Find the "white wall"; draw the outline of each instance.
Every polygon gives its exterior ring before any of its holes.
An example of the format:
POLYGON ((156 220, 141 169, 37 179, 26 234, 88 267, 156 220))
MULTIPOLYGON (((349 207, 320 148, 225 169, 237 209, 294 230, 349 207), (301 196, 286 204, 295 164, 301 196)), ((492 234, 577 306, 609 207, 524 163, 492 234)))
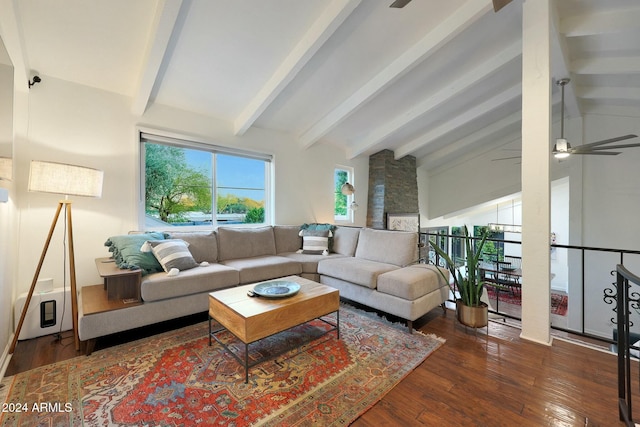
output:
MULTIPOLYGON (((15 201, 15 181, 0 180, 0 187, 8 192, 8 202, 0 204, 0 378, 4 373, 8 359, 8 352, 13 333, 12 320, 12 304, 15 297, 16 260, 17 224, 18 213, 15 201)), ((3 138, 7 138, 0 156, 12 157, 12 143, 15 126, 14 122, 19 122, 20 116, 16 115, 11 111, 4 110, 0 112, 0 117, 8 113, 11 117, 10 123, 3 121, 2 127, 4 128, 2 132, 3 138)), ((25 96, 19 94, 12 96, 7 95, 10 101, 12 111, 14 105, 19 105, 25 96)), ((13 85, 2 85, 2 93, 13 93, 13 85)))
MULTIPOLYGON (((511 138, 507 138, 501 143, 495 144, 491 149, 480 152, 469 152, 453 161, 428 171, 418 168, 419 200, 421 214, 425 221, 458 212, 500 199, 521 191, 521 166, 517 159, 500 161, 493 160, 511 156, 516 154, 509 151, 507 156, 502 149, 506 147, 512 148, 517 145, 518 135, 515 141, 511 138)), ((554 180, 570 175, 572 164, 553 160, 551 172, 554 180)), ((582 119, 565 119, 566 134, 581 135, 582 119)), ((554 124, 554 132, 559 134, 559 122, 554 124)), ((549 150, 550 156, 553 143, 549 141, 549 150)))
MULTIPOLYGON (((640 147, 626 149, 622 154, 615 156, 584 156, 584 219, 584 245, 589 246, 616 247, 628 249, 639 249, 638 236, 640 229, 640 222, 633 219, 640 210, 640 147)), ((592 115, 585 118, 585 142, 591 142, 632 133, 640 136, 640 119, 636 118, 592 115)), ((640 138, 634 138, 620 143, 640 143, 640 138)))
POLYGON ((16 210, 13 200, 13 192, 11 182, 0 181, 0 188, 5 188, 9 190, 10 195, 8 203, 0 203, 0 377, 2 377, 4 370, 5 353, 8 349, 13 332, 12 323, 12 304, 14 297, 14 276, 15 272, 14 265, 16 258, 14 249, 16 236, 15 227, 16 210))
MULTIPOLYGON (((12 157, 13 125, 13 67, 0 63, 0 94, 3 94, 0 98, 0 157, 12 157)), ((0 49, 3 49, 2 43, 0 38, 0 49)))
POLYGON ((478 155, 470 154, 429 172, 419 170, 419 191, 420 213, 428 219, 436 218, 489 202, 520 191, 521 187, 520 166, 516 160, 511 161, 491 162, 495 158, 504 157, 504 153, 500 153, 498 149, 478 155))
MULTIPOLYGON (((583 246, 640 250, 640 223, 637 219, 640 213, 640 148, 630 148, 616 156, 584 156, 583 165, 583 246)), ((587 330, 596 333, 603 333, 610 337, 611 329, 615 327, 611 321, 615 315, 610 308, 604 311, 596 309, 603 306, 603 288, 611 288, 615 278, 610 273, 621 260, 616 254, 601 254, 587 253, 585 273, 585 312, 590 314, 587 317, 587 330)), ((632 133, 640 136, 640 122, 639 118, 612 116, 591 115, 585 117, 585 142, 591 142, 632 133)), ((640 275, 640 256, 625 256, 625 266, 636 275, 640 275)), ((621 143, 640 142, 640 138, 635 138, 621 143)), ((635 324, 640 324, 636 317, 635 324)))
MULTIPOLYGON (((551 231, 556 232, 558 244, 620 249, 639 250, 640 221, 634 220, 640 210, 640 148, 629 148, 617 156, 575 156, 560 162, 554 159, 552 167, 551 231)), ((498 148, 492 152, 467 156, 429 172, 419 169, 418 174, 421 220, 424 226, 479 224, 496 221, 495 203, 505 203, 512 185, 519 182, 519 170, 507 165, 496 172, 490 158, 498 158, 498 148)), ((581 287, 583 274, 581 251, 558 249, 552 260, 552 289, 568 290, 570 303, 569 327, 581 328, 583 312, 570 302, 585 299, 585 331, 609 337, 611 333, 612 306, 604 303, 604 288, 611 288, 615 278, 610 274, 620 260, 618 255, 587 251, 585 258, 585 287, 584 296, 581 287)), ((627 134, 640 134, 640 119, 633 117, 598 115, 588 115, 583 118, 565 120, 566 135, 573 146, 627 134)), ((633 272, 640 275, 640 255, 625 256, 624 264, 633 272)), ((623 142, 640 142, 638 138, 623 142)))
MULTIPOLYGON (((317 144, 308 149, 300 149, 294 137, 279 132, 250 128, 243 137, 233 136, 232 124, 163 106, 153 105, 148 110, 140 122, 142 126, 160 129, 182 130, 189 134, 204 138, 216 144, 247 149, 273 154, 275 165, 275 213, 274 224, 296 224, 306 222, 333 222, 334 182, 333 170, 338 165, 354 166, 355 174, 354 185, 358 195, 366 195, 368 180, 368 158, 347 160, 342 150, 329 145, 317 144)), ((366 209, 359 209, 356 213, 355 224, 364 225, 366 221, 366 209)))
MULTIPOLYGON (((569 245, 569 229, 570 187, 569 177, 566 177, 551 183, 551 232, 555 234, 556 244, 569 245)), ((550 256, 550 265, 552 277, 551 284, 551 289, 557 290, 565 292, 569 292, 568 259, 568 251, 565 249, 552 248, 550 256)))
MULTIPOLYGON (((95 271, 94 258, 107 255, 104 243, 110 232, 125 232, 133 227, 135 210, 133 205, 135 190, 134 173, 136 150, 132 142, 135 119, 129 112, 129 101, 121 96, 76 85, 42 75, 42 82, 30 89, 28 96, 28 124, 23 137, 18 140, 15 148, 16 172, 16 190, 18 195, 20 215, 18 246, 18 293, 28 290, 59 200, 64 196, 42 193, 32 193, 27 191, 30 160, 41 160, 63 162, 105 170, 105 181, 102 199, 74 198, 72 202, 74 243, 78 286, 101 283, 95 271)), ((63 287, 63 247, 64 223, 61 218, 58 223, 41 272, 41 277, 54 277, 54 287, 63 287)))
MULTIPOLYGON (((520 192, 499 199, 490 201, 480 205, 442 217, 421 222, 425 227, 440 226, 459 226, 466 225, 470 228, 476 225, 486 225, 490 223, 513 224, 518 225, 522 224, 522 204, 520 192)), ((552 231, 556 233, 557 237, 556 243, 565 245, 569 244, 569 178, 565 177, 551 183, 551 217, 552 231)), ((566 252, 558 251, 552 258, 552 271, 555 276, 552 282, 552 289, 567 291, 567 261, 566 252)), ((521 245, 516 243, 505 243, 505 254, 516 256, 521 256, 521 245)), ((505 232, 505 240, 517 242, 521 240, 521 234, 505 232)))
MULTIPOLYGON (((21 293, 27 291, 59 199, 56 195, 27 192, 29 162, 35 159, 67 162, 105 170, 102 199, 74 198, 73 203, 73 226, 78 286, 101 283, 94 264, 94 258, 109 255, 103 243, 111 235, 122 234, 139 227, 137 209, 139 154, 136 132, 138 126, 151 127, 197 137, 218 144, 273 153, 275 161, 275 224, 299 224, 312 221, 333 222, 333 170, 337 164, 353 166, 355 170, 355 184, 359 194, 367 194, 368 159, 348 160, 342 151, 320 143, 302 151, 291 136, 252 128, 242 137, 234 137, 230 124, 192 113, 160 106, 152 106, 141 119, 130 114, 130 99, 125 97, 41 75, 43 82, 32 88, 29 94, 29 120, 27 133, 16 147, 17 171, 17 188, 20 211, 17 288, 21 293)), ((63 227, 59 224, 42 270, 41 277, 54 277, 54 286, 62 287, 62 235, 63 227)), ((366 210, 357 210, 355 225, 365 225, 366 210)))

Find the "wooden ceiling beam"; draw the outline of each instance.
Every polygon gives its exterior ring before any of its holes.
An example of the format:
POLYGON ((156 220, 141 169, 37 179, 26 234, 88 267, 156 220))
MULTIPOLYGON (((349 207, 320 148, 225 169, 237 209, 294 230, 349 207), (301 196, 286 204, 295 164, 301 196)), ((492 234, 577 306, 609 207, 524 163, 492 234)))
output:
POLYGON ((487 0, 480 1, 476 0, 468 0, 464 5, 453 13, 418 42, 412 46, 330 112, 299 136, 299 143, 302 148, 307 148, 311 146, 336 127, 364 104, 395 82, 414 67, 436 52, 447 43, 487 13, 493 13, 492 2, 487 0))
POLYGON ((640 74, 640 57, 634 56, 630 57, 617 57, 595 58, 581 58, 574 60, 571 64, 571 72, 578 74, 640 74))
POLYGON ((360 4, 361 0, 333 0, 289 54, 270 78, 234 121, 234 135, 243 135, 247 130, 260 116, 295 77, 298 73, 355 9, 360 4))
POLYGON ((167 49, 182 7, 182 0, 161 0, 157 6, 150 36, 148 40, 147 47, 139 74, 138 79, 132 101, 131 107, 133 115, 142 115, 145 111, 148 104, 161 67, 167 53, 167 49))
POLYGON ((510 102, 516 99, 522 95, 522 84, 519 83, 494 96, 482 103, 475 106, 443 123, 417 138, 401 146, 394 151, 395 158, 399 159, 407 155, 414 154, 417 150, 434 142, 434 141, 459 127, 463 126, 481 117, 489 112, 510 102))
POLYGON ((462 76, 414 107, 402 112, 392 119, 373 130, 369 135, 348 151, 348 158, 354 158, 375 148, 387 138, 404 127, 431 112, 436 110, 453 98, 460 96, 467 90, 479 84, 489 76, 521 56, 521 42, 517 41, 507 48, 466 73, 462 76))
MULTIPOLYGON (((454 143, 445 146, 425 156, 421 156, 417 162, 417 167, 426 167, 428 170, 434 168, 441 164, 448 162, 459 156, 459 153, 472 151, 479 141, 495 140, 497 135, 501 134, 506 129, 515 129, 515 132, 511 133, 507 140, 512 141, 516 139, 513 135, 518 135, 516 140, 520 141, 520 125, 522 117, 521 111, 517 111, 483 128, 478 131, 459 140, 454 143)), ((504 136, 498 140, 503 143, 504 136)), ((485 144, 482 144, 483 148, 486 148, 485 144)))
POLYGON ((595 35, 611 33, 618 33, 626 31, 636 31, 640 29, 640 6, 633 8, 618 9, 613 11, 593 13, 587 15, 571 16, 561 20, 560 32, 567 37, 575 37, 595 35))

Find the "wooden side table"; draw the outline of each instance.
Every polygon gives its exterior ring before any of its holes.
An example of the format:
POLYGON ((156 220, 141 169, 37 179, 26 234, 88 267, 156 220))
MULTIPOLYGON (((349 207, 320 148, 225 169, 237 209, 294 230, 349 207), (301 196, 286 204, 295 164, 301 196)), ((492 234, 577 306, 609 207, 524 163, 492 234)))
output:
POLYGON ((142 301, 129 299, 109 300, 102 284, 86 286, 81 288, 82 296, 83 315, 88 315, 115 310, 123 308, 142 304, 142 301))
MULTIPOLYGON (((111 311, 142 304, 140 285, 141 285, 141 269, 131 270, 118 268, 112 258, 97 258, 95 261, 98 271, 104 282, 100 284, 81 287, 83 316, 111 311)), ((85 348, 86 355, 90 355, 94 349, 96 338, 87 341, 85 348)))
POLYGON ((107 292, 107 300, 121 300, 141 301, 141 293, 140 289, 141 277, 141 269, 131 270, 118 268, 112 258, 97 258, 95 261, 99 274, 104 280, 104 288, 107 292))

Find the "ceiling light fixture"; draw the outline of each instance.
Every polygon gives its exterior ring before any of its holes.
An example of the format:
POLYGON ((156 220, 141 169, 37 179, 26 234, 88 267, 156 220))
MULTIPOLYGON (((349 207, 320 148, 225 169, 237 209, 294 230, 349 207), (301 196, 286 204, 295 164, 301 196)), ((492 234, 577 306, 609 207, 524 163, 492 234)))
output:
POLYGON ((359 205, 355 202, 355 195, 354 197, 355 190, 354 186, 348 182, 347 182, 342 185, 340 190, 343 195, 348 196, 353 196, 353 200, 349 206, 350 209, 354 211, 358 209, 359 205))
POLYGON ((554 157, 558 159, 562 159, 566 158, 570 156, 570 152, 569 151, 571 147, 567 140, 563 138, 558 138, 554 146, 553 151, 554 157))
POLYGON ((353 185, 348 182, 345 182, 341 187, 341 193, 346 196, 349 196, 354 194, 355 190, 353 185))
POLYGON ((555 158, 559 159, 563 159, 569 157, 570 153, 571 147, 567 140, 564 137, 564 86, 571 81, 569 78, 564 78, 557 81, 556 83, 561 89, 561 135, 559 139, 557 139, 552 152, 555 158))
POLYGON ((488 223, 488 227, 490 231, 495 232, 502 233, 506 232, 517 233, 522 233, 522 225, 515 224, 515 207, 514 200, 511 201, 512 206, 511 210, 512 214, 512 224, 507 224, 499 223, 499 204, 496 204, 496 223, 488 223))

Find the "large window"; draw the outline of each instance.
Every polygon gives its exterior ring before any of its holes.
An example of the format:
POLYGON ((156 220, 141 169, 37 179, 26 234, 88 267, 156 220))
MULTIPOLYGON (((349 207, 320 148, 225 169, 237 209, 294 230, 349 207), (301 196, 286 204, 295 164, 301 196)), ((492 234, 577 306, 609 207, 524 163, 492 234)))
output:
POLYGON ((334 221, 352 221, 353 215, 353 211, 350 207, 354 199, 353 195, 346 195, 342 193, 342 186, 346 183, 353 183, 353 169, 346 167, 336 167, 334 171, 334 221))
POLYGON ((270 156, 232 150, 205 144, 141 133, 142 171, 145 224, 145 228, 172 226, 193 226, 258 223, 268 223, 270 191, 270 156))

